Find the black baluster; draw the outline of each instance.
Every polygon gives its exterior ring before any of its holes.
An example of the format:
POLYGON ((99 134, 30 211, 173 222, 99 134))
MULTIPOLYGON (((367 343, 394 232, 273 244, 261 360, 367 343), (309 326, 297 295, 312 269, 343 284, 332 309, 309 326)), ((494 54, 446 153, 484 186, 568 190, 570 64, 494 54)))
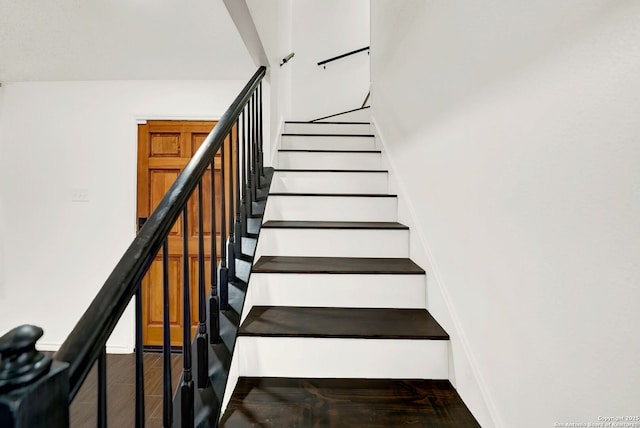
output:
POLYGON ((107 428, 107 386, 106 369, 107 371, 106 362, 106 349, 103 348, 97 359, 98 369, 98 394, 97 425, 100 428, 107 428))
POLYGON ((203 215, 203 204, 202 181, 199 181, 197 190, 198 210, 198 308, 198 314, 199 318, 198 329, 196 339, 196 345, 198 362, 197 367, 197 382, 198 388, 205 388, 208 382, 208 340, 206 328, 206 310, 205 279, 204 248, 203 215))
POLYGON ((171 365, 170 307, 168 250, 168 242, 166 238, 163 244, 162 255, 163 277, 163 427, 171 427, 173 424, 173 397, 171 365))
POLYGON ((186 206, 182 214, 183 256, 183 375, 181 387, 181 404, 182 428, 189 428, 194 426, 194 409, 193 405, 194 397, 194 384, 193 386, 191 363, 192 359, 191 348, 191 327, 190 304, 189 265, 188 232, 188 211, 186 206))
POLYGON ((256 132, 255 95, 255 91, 250 100, 251 122, 251 139, 250 143, 251 161, 251 185, 252 202, 257 202, 257 189, 259 186, 257 179, 257 175, 256 160, 257 160, 255 147, 256 143, 256 132))
POLYGON ((142 284, 139 282, 135 296, 135 315, 136 323, 135 346, 135 424, 136 428, 143 428, 145 425, 144 381, 143 352, 142 325, 142 284))
POLYGON ((246 120, 245 118, 246 114, 244 108, 241 114, 242 119, 241 123, 242 135, 241 151, 239 152, 240 162, 240 169, 239 169, 241 177, 240 194, 240 220, 241 236, 246 237, 247 235, 247 194, 246 187, 247 183, 246 166, 246 120))
MULTIPOLYGON (((240 166, 240 132, 241 130, 239 117, 236 121, 237 137, 235 143, 235 154, 236 152, 235 161, 236 159, 235 168, 236 173, 235 176, 235 211, 234 234, 235 252, 237 258, 242 254, 242 239, 243 233, 241 223, 241 204, 240 175, 241 171, 240 166)), ((242 131, 244 133, 243 128, 242 131)))
MULTIPOLYGON (((234 156, 233 149, 234 145, 233 140, 233 129, 230 133, 228 153, 229 166, 228 189, 229 200, 228 213, 228 231, 229 235, 227 253, 228 279, 233 281, 236 277, 235 266, 235 247, 234 224, 235 203, 234 190, 235 178, 233 169, 234 161, 234 156)), ((238 124, 236 120, 236 140, 238 136, 238 124)))
POLYGON ((226 198, 225 189, 226 185, 225 172, 226 167, 225 162, 225 144, 224 140, 220 150, 221 152, 221 173, 220 196, 221 200, 220 207, 221 222, 220 220, 221 230, 221 235, 220 248, 221 262, 219 283, 220 291, 220 310, 227 310, 229 306, 228 299, 228 271, 226 261, 226 198))
POLYGON ((259 102, 258 106, 259 110, 258 118, 259 122, 258 130, 259 134, 259 140, 260 162, 260 175, 264 177, 264 161, 263 142, 264 144, 263 137, 263 117, 262 100, 263 102, 262 95, 262 82, 260 82, 259 87, 259 102))
POLYGON ((258 190, 261 188, 261 183, 259 159, 259 134, 258 127, 259 129, 258 112, 258 100, 257 93, 258 95, 257 89, 253 92, 254 106, 254 135, 254 155, 255 159, 254 163, 254 167, 256 186, 255 184, 256 190, 255 196, 257 201, 258 190))
POLYGON ((247 226, 246 217, 252 216, 252 202, 251 179, 251 173, 250 169, 251 155, 250 149, 251 141, 251 126, 250 103, 248 102, 244 109, 244 111, 247 116, 247 124, 245 144, 244 152, 245 164, 244 170, 245 180, 244 190, 245 192, 245 231, 248 231, 247 226))
POLYGON ((211 276, 210 280, 211 284, 209 300, 209 324, 210 322, 209 336, 211 344, 220 343, 221 339, 220 335, 219 312, 219 302, 217 286, 218 267, 217 254, 217 230, 215 218, 216 214, 215 203, 216 198, 215 191, 215 154, 212 162, 210 171, 211 177, 210 199, 211 209, 210 217, 211 227, 211 243, 210 268, 211 276))

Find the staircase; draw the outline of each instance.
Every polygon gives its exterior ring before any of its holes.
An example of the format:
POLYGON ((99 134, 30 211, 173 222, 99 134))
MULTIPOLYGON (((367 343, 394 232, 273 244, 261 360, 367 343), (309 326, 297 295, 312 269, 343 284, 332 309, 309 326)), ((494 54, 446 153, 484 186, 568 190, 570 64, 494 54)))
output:
POLYGON ((223 427, 392 427, 398 426, 475 427, 479 426, 449 381, 449 336, 426 309, 426 273, 409 258, 409 228, 397 222, 397 195, 389 194, 388 171, 382 169, 382 155, 367 122, 334 122, 312 123, 286 122, 257 245, 227 390, 233 393, 225 398, 226 409, 220 422, 223 427))

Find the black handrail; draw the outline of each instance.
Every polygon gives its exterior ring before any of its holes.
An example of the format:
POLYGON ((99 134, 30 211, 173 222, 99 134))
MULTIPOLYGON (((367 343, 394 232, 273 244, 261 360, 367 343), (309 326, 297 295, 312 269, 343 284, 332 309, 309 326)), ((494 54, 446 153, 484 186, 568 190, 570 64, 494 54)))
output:
POLYGON ((344 54, 340 55, 321 61, 316 64, 319 66, 324 66, 326 69, 326 64, 346 57, 362 52, 367 51, 369 51, 370 47, 369 46, 348 52, 344 54))
POLYGON ((263 65, 256 72, 205 140, 148 219, 94 299, 54 357, 69 364, 69 375, 70 385, 69 402, 73 399, 94 363, 103 352, 105 344, 136 291, 142 278, 151 265, 163 243, 213 158, 236 123, 236 119, 240 114, 265 75, 266 69, 263 65))
POLYGON ((319 122, 317 121, 323 120, 337 116, 353 112, 370 108, 370 106, 364 106, 362 107, 361 107, 349 110, 334 114, 326 116, 311 120, 310 119, 309 123, 319 122))
POLYGON ((280 66, 281 67, 292 59, 295 55, 294 51, 282 59, 282 63, 281 61, 280 66))

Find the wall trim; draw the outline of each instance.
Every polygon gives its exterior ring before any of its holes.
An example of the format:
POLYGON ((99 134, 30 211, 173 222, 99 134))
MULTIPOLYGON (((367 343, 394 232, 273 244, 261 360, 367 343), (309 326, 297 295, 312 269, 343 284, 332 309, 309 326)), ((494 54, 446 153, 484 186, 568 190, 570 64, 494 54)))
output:
MULTIPOLYGON (((132 347, 120 345, 106 345, 106 352, 109 354, 130 354, 134 352, 134 348, 132 347)), ((36 347, 39 351, 56 352, 58 351, 62 344, 60 343, 40 343, 39 341, 36 347)))
POLYGON ((146 124, 150 120, 169 120, 192 121, 219 121, 223 114, 159 114, 137 114, 133 116, 137 124, 146 124))
MULTIPOLYGON (((411 231, 416 232, 418 244, 422 247, 432 269, 432 276, 436 285, 442 296, 453 325, 455 331, 450 333, 457 335, 465 357, 470 367, 470 371, 479 389, 490 418, 494 426, 500 428, 504 426, 499 416, 493 399, 472 353, 465 333, 461 325, 457 313, 445 286, 444 280, 436 262, 423 229, 416 220, 418 217, 404 181, 397 174, 393 174, 397 189, 398 197, 402 199, 406 205, 409 216, 412 222, 411 231)), ((389 154, 385 137, 380 131, 375 116, 371 115, 372 132, 379 141, 384 157, 388 163, 390 172, 397 171, 395 161, 389 154)), ((450 370, 454 371, 455 367, 450 363, 450 370)))

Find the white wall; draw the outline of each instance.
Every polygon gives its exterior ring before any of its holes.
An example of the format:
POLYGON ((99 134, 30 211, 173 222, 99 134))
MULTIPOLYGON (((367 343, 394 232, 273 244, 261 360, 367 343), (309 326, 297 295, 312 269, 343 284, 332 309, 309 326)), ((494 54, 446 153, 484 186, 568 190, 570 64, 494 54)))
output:
POLYGON ((268 94, 270 114, 269 119, 269 140, 271 144, 270 157, 274 155, 279 135, 282 131, 281 127, 283 122, 291 116, 291 71, 292 63, 298 59, 294 58, 281 68, 280 64, 282 59, 293 51, 292 44, 292 0, 248 0, 247 4, 267 57, 269 67, 267 79, 270 89, 268 94))
MULTIPOLYGON (((0 117, 0 194, 5 210, 0 230, 5 229, 1 241, 5 249, 4 291, 0 292, 0 334, 24 322, 43 326, 45 334, 39 345, 44 349, 54 349, 63 341, 89 304, 135 235, 136 203, 137 118, 213 119, 222 115, 247 81, 143 81, 10 83, 3 86, 0 95, 3 107, 0 117), (89 202, 71 202, 71 187, 89 188, 89 202)), ((109 342, 109 351, 131 351, 133 344, 132 312, 128 312, 109 342)))
POLYGON ((292 40, 295 57, 292 61, 292 118, 299 120, 308 120, 360 107, 369 89, 369 56, 365 53, 360 53, 329 64, 326 70, 316 64, 321 61, 369 45, 369 0, 295 0, 293 4, 293 15, 292 40))
POLYGON ((428 269, 429 308, 452 336, 453 377, 459 391, 484 427, 542 427, 564 422, 590 423, 601 417, 640 414, 640 372, 637 361, 640 290, 640 167, 640 31, 640 3, 632 1, 572 0, 455 2, 412 0, 379 0, 372 2, 372 115, 387 149, 399 189, 410 202, 401 211, 402 220, 412 226, 412 257, 428 269))
MULTIPOLYGON (((0 186, 0 299, 3 299, 5 291, 5 266, 4 259, 5 247, 4 220, 3 222, 4 214, 4 197, 0 186)), ((3 104, 4 100, 4 86, 0 85, 0 165, 3 158, 3 152, 2 127, 3 104)))

